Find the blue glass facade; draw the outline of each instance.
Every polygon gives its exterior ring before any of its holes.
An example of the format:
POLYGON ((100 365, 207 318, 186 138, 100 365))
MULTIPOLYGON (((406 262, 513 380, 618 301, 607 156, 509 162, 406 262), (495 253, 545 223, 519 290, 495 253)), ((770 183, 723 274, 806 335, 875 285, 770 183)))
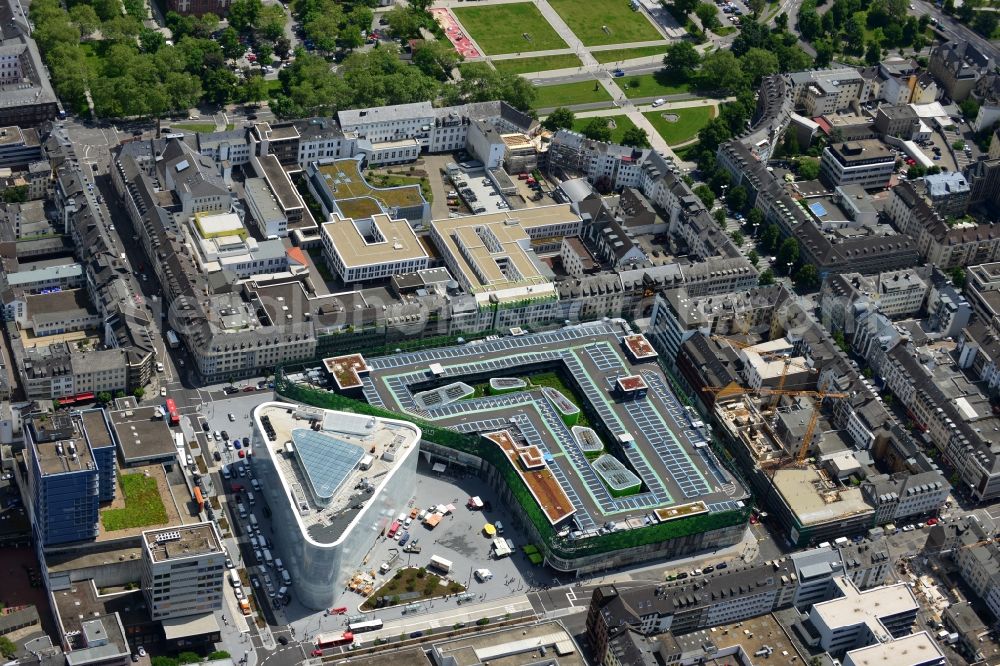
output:
MULTIPOLYGON (((33 529, 36 537, 44 547, 97 538, 99 531, 100 503, 114 500, 116 489, 116 451, 110 432, 88 433, 81 414, 75 413, 71 416, 65 416, 58 423, 48 422, 23 429, 30 454, 27 458, 29 492, 31 496, 33 529), (100 446, 92 446, 91 441, 100 442, 100 446)), ((109 427, 102 412, 99 419, 90 418, 91 427, 109 427)))

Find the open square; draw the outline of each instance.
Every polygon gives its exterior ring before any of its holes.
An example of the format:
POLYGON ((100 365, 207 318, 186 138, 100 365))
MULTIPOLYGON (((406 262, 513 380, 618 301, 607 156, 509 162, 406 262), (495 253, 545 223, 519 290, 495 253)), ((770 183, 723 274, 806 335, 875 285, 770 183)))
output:
POLYGON ((550 25, 535 6, 530 3, 514 3, 500 5, 454 8, 453 13, 471 37, 487 55, 518 53, 568 48, 568 46, 550 25))
POLYGON ((656 40, 664 38, 642 12, 632 10, 626 0, 618 0, 597 3, 586 0, 549 0, 552 7, 586 46, 630 43, 656 40))
POLYGON ((666 109, 662 108, 643 114, 650 122, 665 141, 672 146, 682 144, 696 138, 697 134, 715 114, 714 107, 704 106, 673 109, 666 109))

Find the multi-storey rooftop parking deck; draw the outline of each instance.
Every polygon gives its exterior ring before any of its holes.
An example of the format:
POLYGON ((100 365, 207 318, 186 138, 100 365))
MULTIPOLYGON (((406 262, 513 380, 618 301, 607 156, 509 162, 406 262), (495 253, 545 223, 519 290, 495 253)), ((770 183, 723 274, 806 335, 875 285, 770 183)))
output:
POLYGON ((643 363, 643 341, 619 322, 595 322, 544 333, 473 342, 465 345, 366 359, 371 374, 362 378, 364 398, 372 405, 404 413, 460 432, 483 434, 500 446, 556 527, 576 538, 617 530, 636 529, 675 518, 741 509, 747 494, 741 484, 718 463, 702 431, 691 424, 687 412, 652 357, 643 363), (478 389, 470 397, 430 404, 415 398, 428 391, 460 382, 478 389), (620 387, 624 379, 643 382, 646 391, 623 393, 620 387), (498 391, 497 378, 523 379, 525 386, 505 385, 498 391), (526 478, 541 471, 549 473, 545 480, 526 478), (526 466, 525 461, 540 461, 545 467, 526 466), (603 441, 601 449, 595 449, 593 438, 603 441), (580 426, 592 429, 584 438, 580 426))

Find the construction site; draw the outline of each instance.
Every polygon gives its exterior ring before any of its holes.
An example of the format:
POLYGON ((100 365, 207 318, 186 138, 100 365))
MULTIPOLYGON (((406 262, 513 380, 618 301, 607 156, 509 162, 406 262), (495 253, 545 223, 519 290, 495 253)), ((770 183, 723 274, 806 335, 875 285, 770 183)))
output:
POLYGON ((714 415, 740 468, 744 470, 748 484, 754 489, 758 505, 783 527, 791 544, 802 546, 835 539, 846 534, 861 533, 871 526, 874 512, 858 485, 861 462, 842 432, 832 426, 829 417, 833 402, 849 394, 821 390, 817 385, 817 373, 806 358, 795 355, 793 344, 784 338, 753 345, 719 337, 737 349, 742 369, 742 383, 703 389, 714 394, 714 415))

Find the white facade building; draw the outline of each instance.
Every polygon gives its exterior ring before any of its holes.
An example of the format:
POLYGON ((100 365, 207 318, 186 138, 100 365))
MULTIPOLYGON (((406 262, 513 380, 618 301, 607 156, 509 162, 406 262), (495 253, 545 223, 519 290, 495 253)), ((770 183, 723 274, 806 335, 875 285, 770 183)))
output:
POLYGON ((254 468, 262 493, 272 511, 275 546, 286 565, 298 600, 306 607, 316 610, 328 608, 341 593, 343 582, 360 564, 374 539, 407 504, 415 489, 420 429, 409 423, 277 402, 266 402, 255 408, 252 415, 254 468), (363 471, 360 465, 373 448, 375 460, 363 471))
POLYGON ((151 617, 155 621, 210 613, 223 607, 223 590, 225 583, 225 556, 220 537, 213 521, 142 532, 142 588, 151 617))

